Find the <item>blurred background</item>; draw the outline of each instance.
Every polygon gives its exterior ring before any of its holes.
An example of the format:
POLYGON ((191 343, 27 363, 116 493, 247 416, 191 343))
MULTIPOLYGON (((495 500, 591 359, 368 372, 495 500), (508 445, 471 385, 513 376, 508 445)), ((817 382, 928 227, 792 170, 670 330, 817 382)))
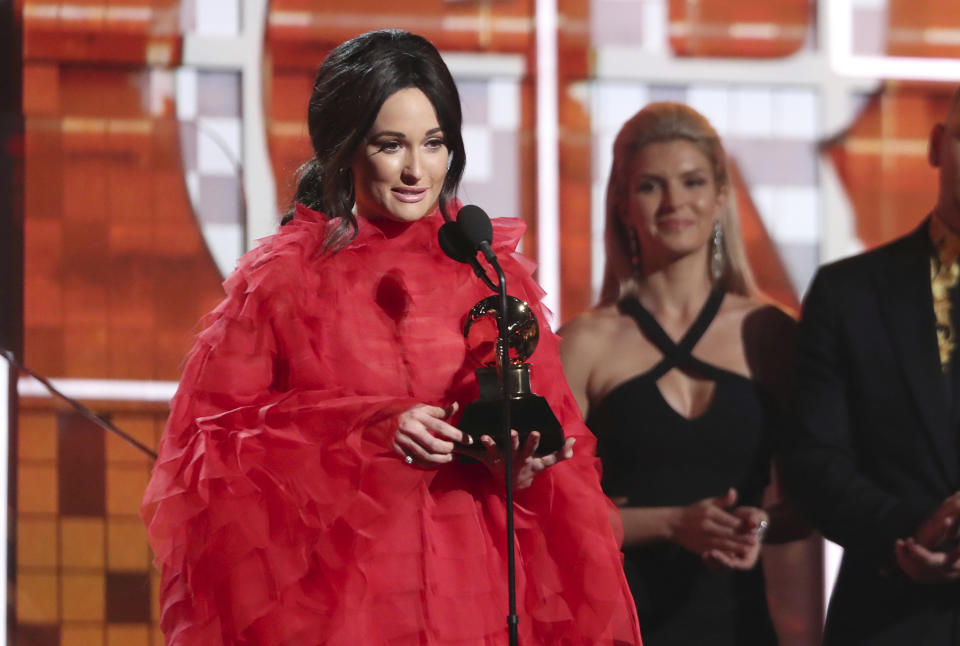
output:
MULTIPOLYGON (((292 196, 294 170, 311 155, 304 117, 314 72, 331 47, 363 31, 394 26, 423 34, 440 48, 457 80, 464 106, 467 164, 461 197, 495 216, 523 218, 529 225, 522 249, 538 261, 555 327, 592 305, 603 267, 602 204, 613 139, 623 121, 651 100, 683 101, 705 114, 719 131, 729 152, 750 262, 766 295, 794 313, 817 265, 902 235, 921 221, 934 201, 936 179, 926 160, 926 137, 960 78, 960 15, 951 0, 372 0, 0 0, 0 345, 149 447, 156 447, 180 370, 201 318, 224 295, 220 284, 242 253, 275 229, 292 196)), ((0 566, 9 642, 24 646, 161 646, 157 625, 157 577, 137 510, 153 460, 49 396, 38 382, 0 369, 0 498, 0 529, 11 548, 0 566)), ((815 645, 836 553, 817 539, 769 550, 766 557, 772 608, 784 646, 815 645)))

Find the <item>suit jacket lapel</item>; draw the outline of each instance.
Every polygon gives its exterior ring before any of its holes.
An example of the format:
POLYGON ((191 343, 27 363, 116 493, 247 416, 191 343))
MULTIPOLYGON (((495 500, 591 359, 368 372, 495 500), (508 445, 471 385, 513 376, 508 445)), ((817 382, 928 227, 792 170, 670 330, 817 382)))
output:
POLYGON ((885 265, 886 271, 878 290, 881 306, 907 380, 935 449, 936 456, 951 487, 957 482, 958 460, 955 437, 957 430, 951 422, 950 407, 946 397, 936 337, 929 269, 930 248, 928 226, 926 222, 900 244, 890 249, 891 255, 885 265))

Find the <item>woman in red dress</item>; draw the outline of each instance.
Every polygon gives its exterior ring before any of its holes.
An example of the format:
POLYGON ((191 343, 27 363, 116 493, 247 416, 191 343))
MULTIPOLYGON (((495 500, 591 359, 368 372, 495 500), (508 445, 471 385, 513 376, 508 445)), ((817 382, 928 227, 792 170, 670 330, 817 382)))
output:
MULTIPOLYGON (((315 156, 302 170, 294 209, 284 227, 243 258, 225 285, 228 297, 208 317, 186 367, 144 501, 143 515, 161 573, 162 626, 169 646, 266 646, 375 645, 485 646, 505 643, 507 603, 504 474, 490 438, 483 461, 456 460, 468 440, 455 426, 460 408, 477 397, 476 381, 461 330, 466 312, 489 292, 468 267, 443 255, 436 234, 452 207, 464 164, 459 97, 451 76, 433 46, 421 37, 396 30, 367 33, 337 47, 319 68, 307 119, 315 156)), ((520 643, 543 646, 640 644, 640 638, 607 503, 601 492, 592 438, 562 376, 555 336, 544 326, 533 364, 533 389, 548 399, 569 438, 557 453, 535 457, 536 434, 516 452, 516 557, 520 643)), ((511 219, 494 223, 494 244, 512 291, 542 317, 541 291, 531 277, 532 263, 515 252, 524 224, 511 219)))

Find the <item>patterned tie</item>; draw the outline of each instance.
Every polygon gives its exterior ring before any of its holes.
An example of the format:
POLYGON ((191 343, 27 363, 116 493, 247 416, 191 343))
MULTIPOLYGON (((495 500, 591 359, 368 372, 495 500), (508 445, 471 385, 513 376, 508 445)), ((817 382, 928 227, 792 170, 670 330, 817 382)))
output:
POLYGON ((935 250, 930 262, 930 270, 938 346, 942 370, 946 372, 949 368, 951 359, 956 343, 955 331, 951 314, 951 302, 949 290, 955 287, 960 279, 960 264, 956 261, 960 253, 960 236, 952 231, 937 217, 933 215, 930 219, 929 233, 935 250))

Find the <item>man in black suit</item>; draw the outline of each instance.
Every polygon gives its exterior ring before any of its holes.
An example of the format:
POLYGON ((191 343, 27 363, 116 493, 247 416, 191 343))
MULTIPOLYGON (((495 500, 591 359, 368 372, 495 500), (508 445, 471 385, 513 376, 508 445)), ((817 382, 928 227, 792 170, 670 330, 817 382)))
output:
POLYGON ((929 163, 939 171, 939 197, 931 214, 914 232, 880 248, 821 268, 808 291, 798 336, 797 367, 791 422, 784 438, 781 467, 787 493, 827 537, 844 547, 844 556, 828 612, 825 645, 960 645, 960 493, 960 342, 954 350, 954 337, 960 330, 960 303, 956 257, 960 249, 960 88, 954 96, 945 122, 934 126, 929 141, 929 163))

